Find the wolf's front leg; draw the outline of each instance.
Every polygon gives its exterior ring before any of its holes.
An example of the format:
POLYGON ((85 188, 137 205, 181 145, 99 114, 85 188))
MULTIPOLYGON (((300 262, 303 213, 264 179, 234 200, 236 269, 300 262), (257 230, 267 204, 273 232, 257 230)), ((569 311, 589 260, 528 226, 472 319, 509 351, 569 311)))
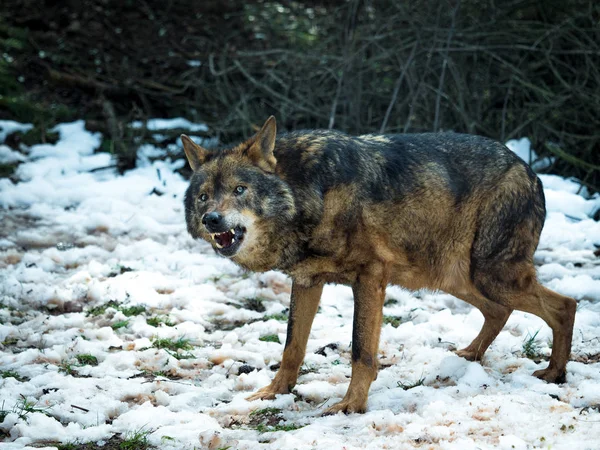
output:
POLYGON ((268 399, 274 399, 275 395, 289 393, 296 383, 299 369, 304 359, 306 347, 312 323, 317 311, 323 288, 323 284, 305 288, 293 281, 286 342, 280 368, 270 385, 266 386, 247 398, 247 400, 268 399))
POLYGON ((354 301, 354 313, 352 343, 352 378, 347 392, 342 401, 325 410, 324 415, 334 414, 341 411, 345 413, 355 412, 360 413, 365 412, 366 408, 369 388, 373 380, 377 377, 378 363, 377 356, 382 320, 382 312, 385 296, 385 291, 388 280, 387 271, 384 264, 376 263, 368 266, 364 272, 360 273, 353 287, 354 301))

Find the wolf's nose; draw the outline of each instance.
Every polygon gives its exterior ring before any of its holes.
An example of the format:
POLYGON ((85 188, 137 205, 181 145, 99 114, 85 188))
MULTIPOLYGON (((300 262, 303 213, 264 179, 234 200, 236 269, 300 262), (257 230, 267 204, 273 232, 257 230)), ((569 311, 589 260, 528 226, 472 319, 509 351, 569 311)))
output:
POLYGON ((202 219, 202 221, 203 225, 211 227, 217 227, 221 224, 223 220, 223 216, 217 212, 212 212, 205 214, 202 219))

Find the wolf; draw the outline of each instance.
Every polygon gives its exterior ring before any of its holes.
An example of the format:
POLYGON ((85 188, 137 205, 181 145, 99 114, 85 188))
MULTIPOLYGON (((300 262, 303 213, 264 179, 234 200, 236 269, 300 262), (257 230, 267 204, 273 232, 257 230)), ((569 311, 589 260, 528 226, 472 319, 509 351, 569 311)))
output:
POLYGON ((184 200, 187 229, 192 237, 207 240, 218 254, 253 272, 277 270, 291 276, 292 284, 287 336, 280 368, 271 383, 247 399, 272 399, 278 394, 289 393, 296 382, 324 284, 337 283, 351 286, 354 298, 351 381, 343 399, 326 410, 324 414, 365 412, 369 389, 378 372, 378 348, 386 286, 391 284, 414 290, 425 289, 444 291, 477 307, 485 317, 483 327, 471 344, 456 353, 469 360, 480 360, 515 308, 541 317, 553 330, 553 343, 549 366, 532 374, 549 382, 565 382, 576 308, 576 301, 547 289, 537 281, 533 257, 545 219, 545 202, 542 184, 530 167, 502 144, 480 136, 451 133, 438 133, 352 136, 333 130, 298 131, 277 135, 276 118, 270 117, 255 135, 235 147, 209 151, 182 134, 183 148, 193 172, 184 200))

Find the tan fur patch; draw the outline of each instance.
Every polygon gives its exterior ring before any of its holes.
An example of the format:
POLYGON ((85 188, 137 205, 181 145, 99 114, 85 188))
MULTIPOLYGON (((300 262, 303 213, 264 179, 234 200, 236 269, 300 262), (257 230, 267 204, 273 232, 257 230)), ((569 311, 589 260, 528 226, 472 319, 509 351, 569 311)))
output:
POLYGON ((388 137, 383 135, 378 135, 369 134, 365 135, 362 135, 357 137, 365 141, 381 143, 385 144, 389 144, 391 141, 388 137))

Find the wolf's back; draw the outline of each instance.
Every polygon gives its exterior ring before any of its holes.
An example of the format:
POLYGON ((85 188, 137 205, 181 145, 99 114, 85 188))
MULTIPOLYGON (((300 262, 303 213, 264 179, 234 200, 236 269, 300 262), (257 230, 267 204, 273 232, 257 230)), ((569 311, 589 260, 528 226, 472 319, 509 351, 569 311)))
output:
POLYGON ((368 135, 353 137, 334 131, 318 130, 296 132, 284 135, 278 141, 275 155, 286 180, 300 188, 308 187, 324 192, 338 185, 357 184, 360 188, 358 194, 365 200, 377 201, 392 200, 420 190, 440 189, 452 193, 457 203, 482 190, 491 189, 513 168, 519 167, 524 179, 534 188, 538 179, 525 163, 502 144, 484 137, 452 133, 435 133, 388 135, 368 135))

